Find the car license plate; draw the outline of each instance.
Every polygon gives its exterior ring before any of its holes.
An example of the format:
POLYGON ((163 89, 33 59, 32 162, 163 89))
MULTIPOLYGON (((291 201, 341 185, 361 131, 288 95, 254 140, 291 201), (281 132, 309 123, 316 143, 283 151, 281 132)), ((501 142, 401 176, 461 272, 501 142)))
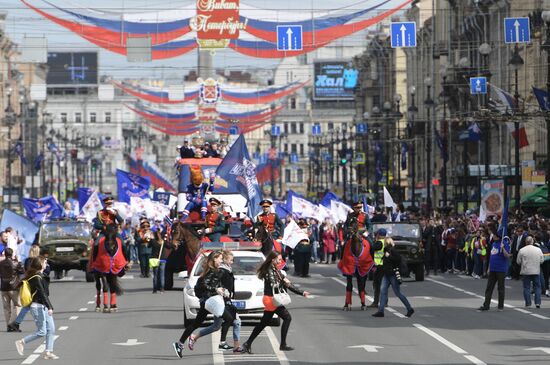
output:
POLYGON ((233 305, 238 309, 245 309, 246 307, 246 302, 244 301, 232 301, 233 305))
POLYGON ((56 252, 70 252, 74 251, 74 247, 56 247, 56 252))

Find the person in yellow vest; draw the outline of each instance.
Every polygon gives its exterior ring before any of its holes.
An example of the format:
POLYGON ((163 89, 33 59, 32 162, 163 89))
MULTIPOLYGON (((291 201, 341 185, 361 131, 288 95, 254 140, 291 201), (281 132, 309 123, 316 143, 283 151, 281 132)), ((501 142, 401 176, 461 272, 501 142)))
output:
POLYGON ((486 258, 487 252, 487 241, 484 229, 480 227, 474 236, 470 241, 469 246, 471 256, 473 260, 473 271, 472 275, 475 279, 479 279, 483 274, 483 262, 486 258))
POLYGON ((384 246, 384 241, 386 237, 387 233, 386 229, 380 227, 375 233, 375 248, 373 256, 376 267, 373 276, 373 289, 374 295, 373 302, 367 307, 378 308, 379 304, 381 283, 384 276, 383 268, 384 246))
POLYGON ((225 217, 220 211, 222 204, 217 198, 209 198, 210 210, 205 219, 205 228, 203 231, 202 229, 197 232, 200 234, 204 234, 213 242, 219 242, 223 231, 225 230, 225 217))

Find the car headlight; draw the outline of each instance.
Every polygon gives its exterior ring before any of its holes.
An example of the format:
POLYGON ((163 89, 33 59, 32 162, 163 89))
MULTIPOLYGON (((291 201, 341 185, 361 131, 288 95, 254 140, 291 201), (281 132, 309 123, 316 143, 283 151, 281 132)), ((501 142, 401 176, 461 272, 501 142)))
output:
POLYGON ((187 288, 186 291, 187 295, 190 296, 195 297, 195 293, 194 288, 187 288))
POLYGON ((416 247, 412 247, 414 248, 411 248, 410 253, 414 255, 415 254, 417 254, 418 250, 416 247))
POLYGON ((258 290, 256 294, 256 296, 263 296, 264 294, 264 293, 263 289, 259 290, 258 290))

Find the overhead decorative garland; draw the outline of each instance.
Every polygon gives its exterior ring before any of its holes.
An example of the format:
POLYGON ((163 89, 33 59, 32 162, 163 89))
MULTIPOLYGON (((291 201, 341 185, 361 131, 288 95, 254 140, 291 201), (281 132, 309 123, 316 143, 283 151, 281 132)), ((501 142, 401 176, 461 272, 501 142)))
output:
POLYGON ((289 20, 276 22, 254 19, 240 14, 240 0, 197 0, 194 17, 157 22, 109 20, 64 9, 46 0, 33 0, 48 4, 56 9, 78 20, 78 22, 62 19, 31 4, 29 0, 21 0, 25 5, 51 21, 75 33, 92 43, 107 50, 123 55, 127 54, 127 39, 131 37, 150 37, 152 46, 152 59, 156 60, 176 57, 189 52, 199 46, 204 49, 230 48, 244 55, 261 58, 280 58, 291 57, 314 51, 337 39, 345 37, 374 25, 410 4, 414 0, 404 0, 392 8, 370 18, 354 22, 350 22, 370 12, 376 11, 393 0, 379 0, 371 7, 345 15, 305 19, 300 21, 289 20), (277 27, 302 27, 302 49, 279 49, 277 43, 277 27), (239 38, 242 31, 257 38, 257 40, 247 40, 239 38), (191 31, 196 32, 196 38, 182 39, 190 35, 191 31))
POLYGON ((128 161, 131 173, 144 177, 149 177, 153 186, 157 188, 162 188, 167 191, 172 192, 177 192, 174 186, 164 174, 160 170, 156 165, 140 160, 139 161, 129 156, 128 161))

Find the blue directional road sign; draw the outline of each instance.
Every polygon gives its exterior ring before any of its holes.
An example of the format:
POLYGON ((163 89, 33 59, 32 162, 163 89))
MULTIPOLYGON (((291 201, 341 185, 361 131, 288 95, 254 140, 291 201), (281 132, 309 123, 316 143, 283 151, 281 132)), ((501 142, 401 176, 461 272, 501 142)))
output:
POLYGON ((284 25, 280 26, 277 26, 277 51, 298 51, 303 49, 303 31, 301 25, 284 25))
POLYGON ((356 126, 356 133, 359 134, 366 134, 368 131, 368 125, 365 123, 358 123, 356 126))
POLYGON ((321 135, 321 126, 320 124, 316 124, 312 126, 312 135, 316 136, 321 135))
POLYGON ((391 48, 410 47, 416 47, 416 22, 397 22, 395 23, 391 23, 391 48))
POLYGON ((229 129, 229 134, 231 135, 235 135, 239 134, 239 128, 236 126, 231 126, 229 129))
POLYGON ((273 125, 271 128, 271 135, 274 136, 279 136, 280 134, 280 126, 276 125, 273 125))
POLYGON ((299 160, 298 155, 297 153, 292 153, 290 157, 291 164, 292 163, 298 163, 299 160))
POLYGON ((470 92, 472 95, 481 94, 487 94, 487 81, 486 77, 472 77, 474 78, 470 78, 470 92))
POLYGON ((521 18, 505 18, 504 21, 505 43, 530 43, 530 26, 528 17, 523 17, 521 18))

